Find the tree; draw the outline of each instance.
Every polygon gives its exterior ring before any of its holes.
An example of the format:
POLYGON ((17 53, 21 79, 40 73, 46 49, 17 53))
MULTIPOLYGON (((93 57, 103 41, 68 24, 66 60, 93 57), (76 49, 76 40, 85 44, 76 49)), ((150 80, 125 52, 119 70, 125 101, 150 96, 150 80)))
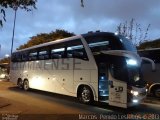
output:
POLYGON ((0 60, 0 64, 10 63, 9 62, 10 58, 4 58, 0 60))
POLYGON ((18 50, 30 47, 36 45, 52 41, 59 39, 60 39, 73 36, 76 34, 72 33, 71 33, 67 31, 58 29, 55 31, 53 31, 49 33, 42 33, 32 37, 30 39, 26 44, 22 45, 18 48, 16 49, 18 50))
POLYGON ((153 48, 160 48, 160 38, 152 41, 148 41, 141 43, 138 47, 138 49, 142 49, 153 48))
POLYGON ((81 7, 84 7, 84 2, 85 1, 81 0, 81 7))
POLYGON ((146 29, 146 31, 144 28, 143 30, 141 24, 137 23, 136 20, 132 18, 129 22, 127 20, 125 23, 121 23, 117 26, 117 30, 118 34, 122 35, 133 41, 133 43, 137 46, 143 42, 146 41, 147 37, 148 37, 148 33, 150 26, 150 25, 149 23, 146 29))
POLYGON ((0 19, 0 26, 3 26, 3 22, 7 21, 6 20, 6 15, 5 10, 8 8, 12 8, 13 10, 17 10, 18 8, 23 9, 27 11, 31 11, 33 9, 31 8, 36 8, 36 4, 37 0, 0 0, 0 10, 1 12, 0 13, 2 17, 0 19))

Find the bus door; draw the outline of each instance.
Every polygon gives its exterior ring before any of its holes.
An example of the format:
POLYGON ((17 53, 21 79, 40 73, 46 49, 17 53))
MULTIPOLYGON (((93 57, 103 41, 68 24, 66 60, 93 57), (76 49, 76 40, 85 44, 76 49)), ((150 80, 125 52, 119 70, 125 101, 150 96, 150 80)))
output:
POLYGON ((111 56, 110 62, 109 73, 108 71, 109 77, 109 105, 125 108, 127 108, 127 82, 125 82, 129 79, 128 78, 126 73, 128 73, 126 68, 125 59, 123 57, 117 56, 111 56))
POLYGON ((109 92, 108 86, 109 88, 108 83, 108 71, 107 64, 104 62, 99 62, 98 65, 98 71, 99 69, 98 74, 99 74, 98 77, 99 75, 98 79, 98 83, 99 81, 98 86, 99 86, 98 89, 99 95, 98 93, 99 97, 98 95, 99 101, 104 102, 108 102, 109 92))

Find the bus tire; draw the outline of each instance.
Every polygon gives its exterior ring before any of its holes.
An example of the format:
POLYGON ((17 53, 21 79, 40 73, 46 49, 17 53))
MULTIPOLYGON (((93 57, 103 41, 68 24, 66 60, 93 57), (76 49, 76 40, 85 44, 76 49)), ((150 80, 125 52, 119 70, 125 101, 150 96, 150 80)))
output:
POLYGON ((19 78, 17 82, 17 86, 21 89, 23 88, 23 83, 22 79, 19 78))
POLYGON ((160 87, 158 88, 159 87, 155 88, 153 92, 155 97, 160 98, 160 87))
POLYGON ((24 80, 23 84, 23 88, 26 92, 29 88, 29 81, 28 80, 24 80))
POLYGON ((82 103, 87 104, 91 104, 93 101, 93 93, 90 87, 86 86, 83 86, 79 88, 78 93, 78 100, 82 103))

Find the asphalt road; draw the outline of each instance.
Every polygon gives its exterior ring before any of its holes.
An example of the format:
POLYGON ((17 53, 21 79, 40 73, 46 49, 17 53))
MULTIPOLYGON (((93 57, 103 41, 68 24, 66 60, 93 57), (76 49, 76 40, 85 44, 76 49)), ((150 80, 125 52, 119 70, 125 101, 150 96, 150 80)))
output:
POLYGON ((149 118, 160 119, 160 100, 155 98, 149 97, 145 100, 145 102, 138 106, 133 107, 126 109, 116 107, 112 107, 107 104, 103 103, 96 103, 93 105, 87 105, 79 103, 76 98, 60 95, 41 91, 35 90, 24 91, 18 88, 11 83, 9 82, 0 82, 0 99, 2 98, 9 103, 7 106, 0 108, 0 112, 3 116, 5 113, 19 115, 19 114, 24 115, 43 115, 50 115, 62 117, 64 116, 65 119, 66 115, 67 115, 68 119, 70 119, 74 116, 78 119, 107 119, 108 116, 104 116, 109 114, 111 118, 112 117, 116 119, 117 116, 113 116, 116 115, 123 115, 118 119, 125 119, 126 117, 125 115, 131 116, 132 114, 132 118, 138 117, 138 119, 144 119, 149 118))

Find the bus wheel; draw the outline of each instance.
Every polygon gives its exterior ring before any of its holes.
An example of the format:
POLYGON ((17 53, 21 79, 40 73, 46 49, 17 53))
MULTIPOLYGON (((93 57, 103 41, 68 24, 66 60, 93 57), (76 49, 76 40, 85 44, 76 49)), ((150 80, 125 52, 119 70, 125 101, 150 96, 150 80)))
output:
POLYGON ((28 80, 24 80, 23 84, 23 88, 26 92, 29 88, 29 84, 28 80))
POLYGON ((81 88, 79 92, 78 98, 80 102, 87 104, 88 104, 92 103, 93 99, 93 94, 90 88, 86 86, 85 86, 81 88))
POLYGON ((156 88, 154 91, 154 96, 158 98, 160 98, 160 88, 156 88))
POLYGON ((18 79, 17 84, 17 85, 21 90, 23 87, 23 83, 21 79, 18 79))

